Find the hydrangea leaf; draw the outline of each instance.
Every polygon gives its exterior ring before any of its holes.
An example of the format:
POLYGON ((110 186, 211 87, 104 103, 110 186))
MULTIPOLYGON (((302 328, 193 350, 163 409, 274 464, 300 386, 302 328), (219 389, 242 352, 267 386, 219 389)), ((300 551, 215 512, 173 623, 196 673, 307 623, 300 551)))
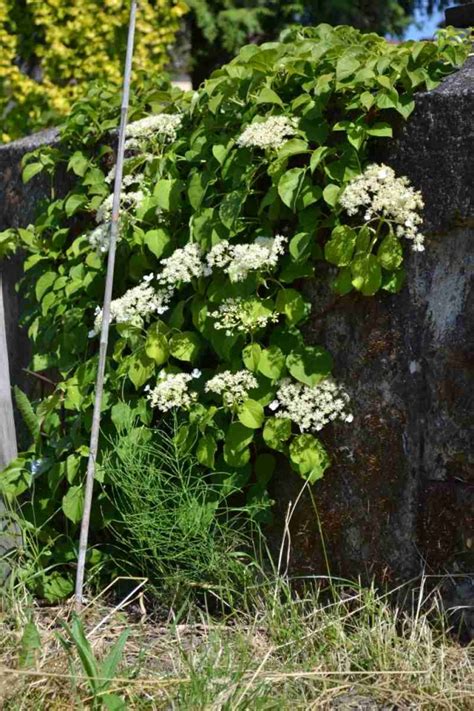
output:
POLYGON ((272 380, 277 379, 281 377, 285 368, 285 355, 278 346, 270 346, 270 347, 262 350, 259 358, 258 367, 259 372, 272 380))
POLYGON ((281 177, 278 184, 278 193, 283 203, 288 207, 294 211, 296 207, 296 203, 301 192, 303 185, 306 172, 305 169, 299 168, 293 168, 284 173, 281 177))
POLYGON ((290 325, 294 325, 303 319, 308 313, 308 306, 299 292, 294 289, 283 289, 278 292, 276 300, 276 311, 285 315, 290 325))
POLYGON ((189 331, 173 335, 169 343, 170 354, 179 360, 187 361, 191 361, 195 360, 199 352, 201 341, 196 333, 189 331))
POLYGON ((394 234, 388 234, 382 241, 377 252, 377 256, 380 263, 383 268, 389 270, 395 270, 400 266, 403 260, 403 250, 399 239, 394 234))
POLYGON ((62 510, 67 518, 74 523, 78 523, 82 517, 84 502, 84 491, 82 486, 71 486, 63 497, 62 502, 62 510))
POLYGON ((325 449, 320 441, 311 434, 302 434, 295 437, 291 442, 289 447, 290 459, 300 475, 311 483, 313 483, 322 477, 325 471, 330 466, 330 459, 325 449))
POLYGON ((246 399, 238 409, 238 417, 240 422, 245 426, 251 429, 256 429, 260 428, 264 420, 264 410, 262 405, 258 402, 252 399, 246 399))
POLYGON ((256 343, 252 343, 245 347, 242 352, 242 359, 245 366, 250 370, 254 372, 258 369, 260 359, 262 351, 262 349, 260 345, 256 343))
POLYGON ((278 450, 282 450, 284 447, 284 443, 291 435, 291 429, 292 427, 290 419, 286 418, 270 417, 266 419, 263 431, 263 438, 266 444, 273 449, 278 450))
POLYGON ((352 285, 365 296, 369 296, 374 294, 380 289, 382 282, 382 273, 380 265, 375 255, 370 254, 368 255, 356 257, 351 264, 352 278, 352 285))
POLYGON ((351 262, 356 241, 356 231, 345 225, 339 225, 333 229, 330 240, 326 243, 324 253, 326 260, 332 264, 342 267, 350 264, 351 262))
POLYGON ((215 455, 217 448, 217 444, 215 438, 211 434, 207 433, 202 436, 198 442, 196 450, 196 455, 198 460, 202 465, 212 469, 214 468, 215 455))
POLYGON ((157 365, 161 365, 167 361, 169 354, 168 342, 165 336, 161 333, 157 333, 154 329, 150 329, 145 345, 145 352, 148 357, 154 360, 157 365))
POLYGON ((333 363, 331 355, 323 348, 319 346, 306 346, 290 353, 287 357, 286 364, 292 376, 297 380, 309 386, 314 386, 323 378, 328 376, 331 371, 333 363))
POLYGON ((156 258, 161 258, 166 248, 171 242, 171 238, 168 232, 162 228, 147 231, 144 236, 144 242, 156 258))

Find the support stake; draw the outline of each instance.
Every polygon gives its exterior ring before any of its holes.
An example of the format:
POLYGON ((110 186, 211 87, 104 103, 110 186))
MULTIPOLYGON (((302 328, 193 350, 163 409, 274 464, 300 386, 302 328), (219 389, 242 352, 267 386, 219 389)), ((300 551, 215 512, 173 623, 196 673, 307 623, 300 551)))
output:
POLYGON ((133 51, 136 14, 136 0, 132 0, 131 4, 123 85, 121 112, 114 187, 112 215, 110 229, 110 240, 103 307, 98 368, 90 441, 83 514, 81 525, 75 592, 76 609, 80 611, 82 606, 86 556, 87 552, 92 499, 99 439, 101 410, 110 319, 110 308, 112 295, 117 237, 119 226, 120 202, 125 142, 133 51))

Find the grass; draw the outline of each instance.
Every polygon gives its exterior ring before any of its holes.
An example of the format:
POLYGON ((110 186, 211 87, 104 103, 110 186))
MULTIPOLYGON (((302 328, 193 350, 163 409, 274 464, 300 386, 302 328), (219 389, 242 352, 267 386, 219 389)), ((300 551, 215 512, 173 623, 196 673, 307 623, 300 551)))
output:
MULTIPOLYGON (((122 607, 106 604, 106 595, 90 602, 83 612, 82 620, 93 655, 98 660, 104 659, 125 630, 129 633, 121 660, 113 677, 106 679, 107 694, 122 700, 119 708, 142 709, 312 709, 378 709, 389 703, 400 708, 469 709, 474 708, 473 661, 472 648, 460 646, 445 628, 436 591, 427 594, 424 580, 400 606, 402 589, 384 596, 374 589, 333 583, 330 595, 309 584, 298 592, 287 581, 274 576, 248 592, 246 609, 216 618, 200 608, 188 609, 186 619, 178 619, 176 611, 169 610, 166 617, 157 613, 147 601, 141 583, 129 582, 135 592, 122 607)), ((25 709, 102 708, 102 698, 91 695, 91 682, 78 659, 71 665, 74 649, 66 651, 58 636, 64 632, 62 621, 72 618, 69 606, 40 608, 25 596, 4 602, 0 631, 0 706, 4 709, 25 709), (26 623, 33 623, 39 635, 25 665, 24 632, 26 623)))

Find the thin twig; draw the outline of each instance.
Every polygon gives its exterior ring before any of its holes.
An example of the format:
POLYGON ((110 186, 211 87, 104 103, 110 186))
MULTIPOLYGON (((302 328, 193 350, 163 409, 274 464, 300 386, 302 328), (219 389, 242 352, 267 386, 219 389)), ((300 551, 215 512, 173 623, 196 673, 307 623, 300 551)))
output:
POLYGON ((101 408, 104 383, 106 358, 109 331, 110 313, 114 274, 116 244, 119 225, 120 201, 128 108, 136 14, 136 0, 131 0, 130 16, 123 86, 121 113, 112 213, 110 231, 110 240, 103 307, 98 370, 90 442, 90 447, 87 471, 83 514, 81 526, 75 593, 76 610, 80 611, 82 606, 85 568, 94 480, 99 440, 101 408))

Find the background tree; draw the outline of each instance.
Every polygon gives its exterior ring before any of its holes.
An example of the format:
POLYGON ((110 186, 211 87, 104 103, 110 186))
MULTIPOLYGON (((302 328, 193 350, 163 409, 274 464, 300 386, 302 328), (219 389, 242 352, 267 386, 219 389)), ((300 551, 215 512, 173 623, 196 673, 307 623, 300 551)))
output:
MULTIPOLYGON (((84 85, 100 78, 120 87, 129 9, 128 0, 0 0, 0 141, 5 141, 58 122, 59 117, 66 114, 74 101, 85 93, 84 85)), ((137 35, 134 57, 135 72, 157 73, 168 63, 168 49, 180 27, 181 19, 187 8, 182 0, 141 0, 137 23, 137 35)))
MULTIPOLYGON (((365 31, 372 31, 384 35, 401 36, 417 10, 424 10, 428 14, 452 4, 454 0, 291 0, 287 2, 283 0, 186 0, 191 10, 188 18, 192 56, 192 78, 194 86, 198 86, 214 69, 230 59, 241 46, 249 42, 259 42, 275 39, 284 28, 295 23, 309 25, 325 22, 333 25, 348 24, 365 31)), ((458 0, 465 3, 469 0, 458 0)))

